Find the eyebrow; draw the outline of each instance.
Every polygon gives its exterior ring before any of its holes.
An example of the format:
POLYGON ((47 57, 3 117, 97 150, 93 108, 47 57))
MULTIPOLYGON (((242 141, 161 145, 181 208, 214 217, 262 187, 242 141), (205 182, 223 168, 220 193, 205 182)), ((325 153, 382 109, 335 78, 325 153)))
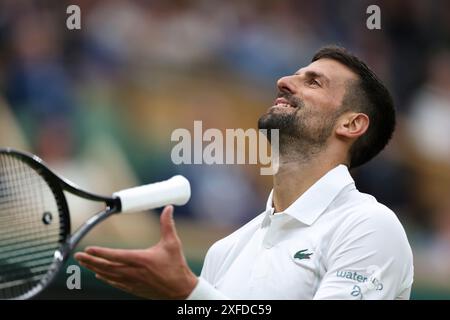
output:
MULTIPOLYGON (((307 78, 323 78, 328 85, 330 81, 331 80, 327 77, 322 73, 314 71, 307 71, 304 73, 307 78)), ((300 75, 300 70, 296 72, 295 73, 294 75, 300 75)))

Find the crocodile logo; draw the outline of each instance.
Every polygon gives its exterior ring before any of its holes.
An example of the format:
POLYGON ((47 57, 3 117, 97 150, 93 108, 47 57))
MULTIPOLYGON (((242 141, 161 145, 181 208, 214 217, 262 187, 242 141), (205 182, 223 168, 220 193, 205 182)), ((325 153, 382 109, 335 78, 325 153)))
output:
POLYGON ((296 253, 295 252, 294 259, 300 259, 298 260, 306 259, 310 259, 310 256, 314 253, 307 253, 308 249, 305 249, 301 250, 296 253))

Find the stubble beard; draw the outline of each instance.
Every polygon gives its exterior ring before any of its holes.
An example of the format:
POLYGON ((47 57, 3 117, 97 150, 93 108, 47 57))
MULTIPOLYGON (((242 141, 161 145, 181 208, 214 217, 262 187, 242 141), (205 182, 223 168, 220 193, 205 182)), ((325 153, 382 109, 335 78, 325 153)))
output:
POLYGON ((271 129, 279 129, 279 153, 281 161, 310 161, 326 147, 328 139, 331 135, 339 113, 324 116, 313 110, 306 108, 302 101, 297 101, 298 105, 294 112, 278 112, 271 110, 259 118, 258 123, 258 129, 267 129, 267 138, 271 143, 271 129))

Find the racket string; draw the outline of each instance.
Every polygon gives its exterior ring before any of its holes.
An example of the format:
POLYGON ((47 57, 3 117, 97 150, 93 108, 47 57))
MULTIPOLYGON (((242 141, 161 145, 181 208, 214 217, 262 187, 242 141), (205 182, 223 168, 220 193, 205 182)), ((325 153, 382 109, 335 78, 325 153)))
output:
MULTIPOLYGON (((11 237, 2 239, 6 241, 1 243, 0 248, 0 253, 4 251, 5 250, 1 248, 7 247, 11 245, 22 245, 34 240, 38 242, 44 240, 49 237, 45 236, 34 236, 34 234, 38 234, 40 233, 32 232, 27 232, 26 234, 22 235, 18 235, 11 237), (17 241, 17 238, 19 238, 24 241, 17 241)), ((60 233, 58 239, 56 240, 61 241, 64 239, 64 234, 60 233)), ((56 227, 54 230, 57 231, 56 227)))
POLYGON ((0 298, 8 298, 21 296, 36 288, 42 283, 54 263, 54 253, 65 239, 65 228, 61 205, 51 187, 50 182, 43 178, 44 175, 21 160, 8 154, 0 153, 0 298))

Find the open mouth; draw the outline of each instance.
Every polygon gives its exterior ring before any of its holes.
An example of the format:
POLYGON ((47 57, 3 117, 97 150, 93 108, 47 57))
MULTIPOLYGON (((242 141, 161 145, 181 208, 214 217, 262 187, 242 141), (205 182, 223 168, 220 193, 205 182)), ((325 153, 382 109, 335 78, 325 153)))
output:
POLYGON ((291 108, 296 108, 296 107, 292 105, 284 98, 277 98, 275 101, 274 106, 280 107, 291 108))

